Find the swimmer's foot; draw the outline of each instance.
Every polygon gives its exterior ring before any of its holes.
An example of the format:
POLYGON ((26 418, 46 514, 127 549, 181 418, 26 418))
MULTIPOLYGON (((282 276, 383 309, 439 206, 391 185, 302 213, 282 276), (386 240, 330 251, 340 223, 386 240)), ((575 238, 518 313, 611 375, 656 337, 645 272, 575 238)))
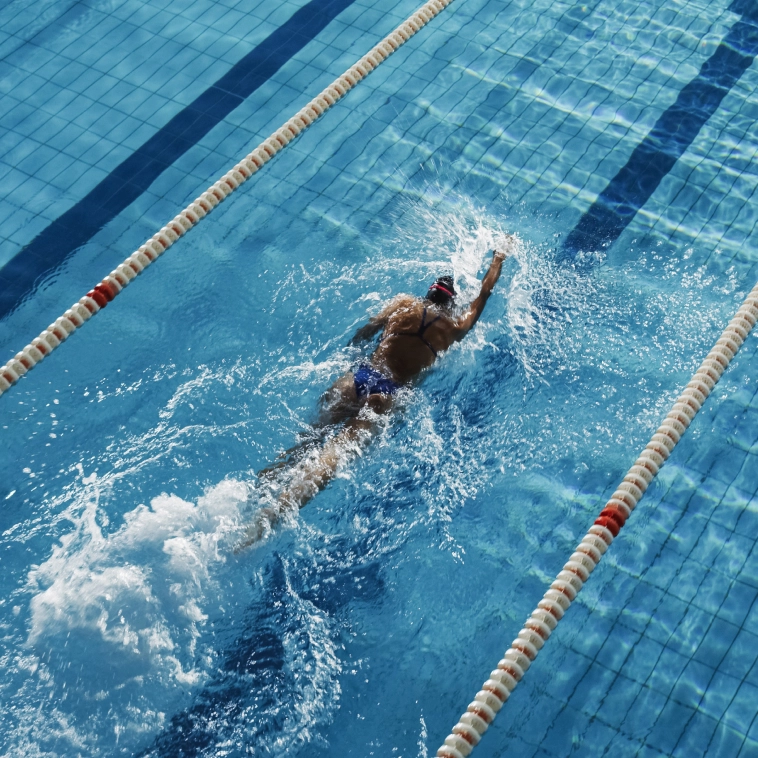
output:
POLYGON ((275 524, 280 520, 281 516, 280 510, 276 507, 269 506, 260 510, 255 516, 253 521, 245 530, 241 539, 233 546, 233 553, 237 554, 268 537, 272 532, 275 524))

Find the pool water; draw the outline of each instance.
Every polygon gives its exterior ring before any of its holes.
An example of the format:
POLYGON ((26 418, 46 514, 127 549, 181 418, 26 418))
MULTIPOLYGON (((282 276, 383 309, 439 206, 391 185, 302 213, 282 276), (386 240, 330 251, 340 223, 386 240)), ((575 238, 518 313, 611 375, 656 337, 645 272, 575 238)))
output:
MULTIPOLYGON (((634 5, 457 0, 172 249, 85 328, 0 400, 3 586, 0 613, 1 752, 19 755, 356 755, 431 756, 755 282, 755 68, 748 67, 615 241, 567 256, 563 242, 681 92, 750 9, 687 2, 634 5), (366 353, 347 344, 355 329, 398 291, 422 295, 437 272, 453 270, 464 302, 474 297, 494 244, 513 231, 521 239, 476 329, 401 396, 372 443, 291 522, 253 550, 232 551, 247 523, 276 493, 254 475, 314 422, 319 394, 366 353)), ((90 239, 65 254, 49 269, 23 249, 63 213, 88 207, 88 194, 197 96, 308 3, 139 3, 43 5, 34 19, 16 2, 2 8, 5 62, 4 213, 5 298, 15 303, 0 322, 0 340, 7 359, 207 186, 414 10, 413 3, 319 5, 330 17, 281 67, 119 211, 90 239), (45 277, 29 292, 22 283, 35 273, 45 277)), ((478 755, 748 756, 758 754, 758 594, 755 337, 751 337, 478 749, 478 755)))

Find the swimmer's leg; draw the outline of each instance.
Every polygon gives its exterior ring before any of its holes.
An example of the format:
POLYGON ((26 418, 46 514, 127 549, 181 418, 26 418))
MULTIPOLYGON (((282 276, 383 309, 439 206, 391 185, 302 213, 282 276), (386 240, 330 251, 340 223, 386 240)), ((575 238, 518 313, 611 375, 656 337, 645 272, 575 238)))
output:
POLYGON ((258 479, 272 479, 283 469, 293 466, 310 450, 322 442, 329 430, 327 427, 321 428, 313 428, 305 432, 300 432, 297 436, 299 440, 296 444, 281 453, 276 457, 275 461, 257 472, 258 479))
POLYGON ((313 447, 323 443, 325 437, 333 426, 356 417, 363 406, 355 391, 353 372, 347 372, 334 383, 322 396, 319 401, 319 418, 310 431, 299 434, 300 441, 290 448, 277 456, 276 461, 258 472, 258 477, 263 479, 271 477, 282 469, 296 465, 313 447))
POLYGON ((347 372, 338 379, 334 383, 321 397, 319 401, 319 418, 315 426, 320 427, 330 426, 341 423, 357 416, 363 404, 356 394, 354 372, 347 372))
POLYGON ((300 509, 332 480, 340 463, 356 454, 367 445, 376 429, 377 415, 387 414, 392 409, 392 397, 388 395, 373 394, 368 396, 359 414, 346 422, 342 430, 325 444, 314 458, 305 460, 294 470, 290 482, 280 494, 278 501, 285 509, 300 509))
POLYGON ((263 538, 282 520, 288 517, 294 518, 299 510, 303 507, 334 478, 340 463, 352 457, 368 444, 376 428, 376 414, 386 414, 392 409, 392 396, 373 394, 367 398, 360 413, 345 423, 344 428, 324 445, 315 455, 305 457, 292 467, 290 481, 281 492, 275 505, 262 509, 248 529, 243 539, 235 548, 235 552, 251 545, 263 538))

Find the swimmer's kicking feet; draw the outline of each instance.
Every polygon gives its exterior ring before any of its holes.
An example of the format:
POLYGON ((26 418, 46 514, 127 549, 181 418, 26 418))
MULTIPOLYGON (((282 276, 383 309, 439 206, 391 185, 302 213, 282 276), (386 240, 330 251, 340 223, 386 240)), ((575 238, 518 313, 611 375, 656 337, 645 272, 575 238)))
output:
MULTIPOLYGON (((367 442, 375 426, 377 415, 387 414, 392 408, 394 396, 399 389, 410 384, 425 369, 431 366, 439 355, 465 336, 477 322, 499 277, 507 251, 495 250, 490 267, 483 280, 479 294, 461 315, 454 315, 456 293, 452 276, 441 276, 432 284, 424 298, 399 294, 355 333, 351 343, 367 341, 382 331, 380 342, 370 358, 356 369, 339 378, 320 400, 320 415, 313 434, 284 454, 284 460, 259 472, 260 477, 270 475, 278 469, 286 467, 290 476, 275 505, 260 510, 237 549, 243 548, 257 541, 270 531, 275 523, 288 516, 292 516, 334 477, 339 463, 367 442), (328 431, 338 424, 343 424, 340 431, 323 442, 328 431)), ((506 242, 508 249, 517 243, 516 236, 508 236, 506 242)))

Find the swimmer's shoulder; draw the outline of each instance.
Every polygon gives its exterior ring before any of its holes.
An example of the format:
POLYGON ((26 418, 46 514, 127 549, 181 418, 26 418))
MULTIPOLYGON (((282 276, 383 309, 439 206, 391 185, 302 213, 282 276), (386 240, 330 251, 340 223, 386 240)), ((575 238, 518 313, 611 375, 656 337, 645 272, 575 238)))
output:
POLYGON ((429 327, 443 332, 447 332, 456 328, 458 323, 458 318, 455 312, 447 308, 434 306, 431 311, 433 319, 429 327))
POLYGON ((413 295, 401 294, 396 296, 382 307, 381 311, 372 318, 372 322, 376 325, 386 325, 388 321, 400 313, 406 312, 411 309, 415 300, 418 300, 413 295))
POLYGON ((402 307, 412 305, 418 302, 420 302, 420 298, 410 294, 402 293, 395 296, 391 302, 392 303, 396 304, 397 307, 402 307))
POLYGON ((420 302, 419 298, 412 295, 403 293, 395 296, 384 308, 384 312, 388 314, 392 314, 402 310, 407 310, 413 307, 418 302, 420 302))

